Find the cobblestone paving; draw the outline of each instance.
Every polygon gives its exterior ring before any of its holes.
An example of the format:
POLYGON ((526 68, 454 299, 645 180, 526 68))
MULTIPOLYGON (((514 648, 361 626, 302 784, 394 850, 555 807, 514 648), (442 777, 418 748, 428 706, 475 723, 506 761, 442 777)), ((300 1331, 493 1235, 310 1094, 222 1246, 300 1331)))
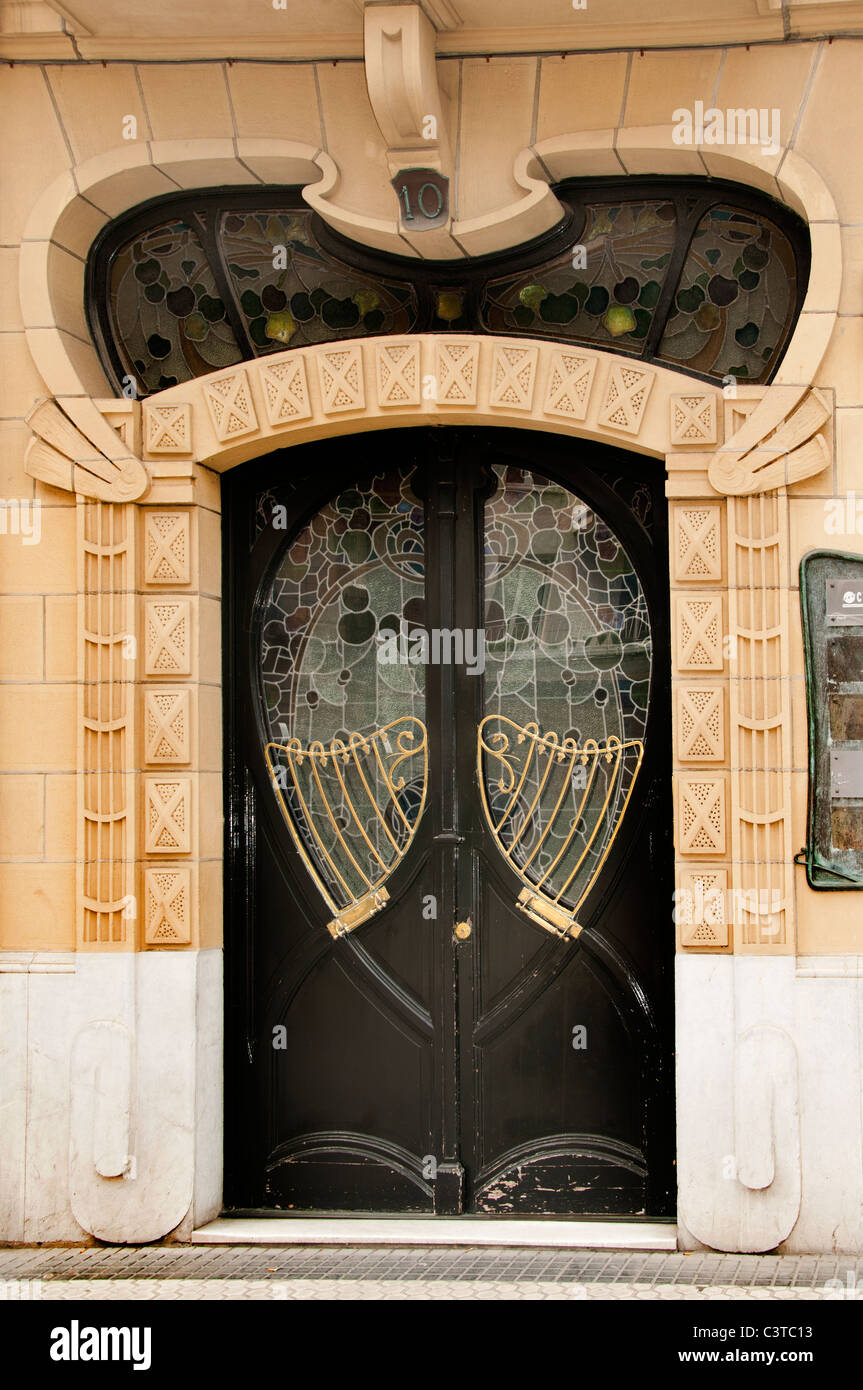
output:
POLYGON ((850 1256, 748 1256, 711 1254, 600 1252, 544 1249, 443 1247, 197 1246, 164 1245, 129 1249, 117 1247, 0 1248, 0 1299, 298 1299, 645 1299, 823 1299, 844 1296, 863 1301, 863 1260, 850 1256))

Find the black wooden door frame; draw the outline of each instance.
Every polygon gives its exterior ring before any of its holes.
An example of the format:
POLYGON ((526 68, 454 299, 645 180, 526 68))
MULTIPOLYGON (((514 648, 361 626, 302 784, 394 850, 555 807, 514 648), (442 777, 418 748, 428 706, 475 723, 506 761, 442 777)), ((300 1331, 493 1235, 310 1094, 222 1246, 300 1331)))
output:
MULTIPOLYGON (((613 510, 615 531, 641 576, 651 562, 651 550, 667 555, 667 509, 655 507, 653 548, 635 520, 624 515, 619 500, 592 470, 637 474, 643 456, 593 442, 518 428, 459 426, 411 427, 359 435, 359 454, 344 437, 311 442, 304 459, 294 447, 276 451, 222 476, 222 512, 224 620, 225 918, 225 1204, 231 1206, 256 1206, 249 1180, 249 1147, 259 1123, 247 1069, 255 1044, 253 1034, 254 933, 244 927, 254 916, 254 864, 246 849, 256 813, 254 784, 239 775, 236 732, 246 677, 238 668, 238 651, 252 652, 252 632, 237 630, 270 563, 290 533, 270 529, 270 542, 255 569, 234 559, 248 556, 254 539, 252 496, 266 489, 304 489, 292 533, 344 488, 369 471, 376 438, 399 436, 406 464, 427 438, 434 438, 440 465, 437 507, 426 515, 430 559, 426 579, 430 627, 468 629, 482 624, 482 584, 454 586, 447 578, 465 544, 475 545, 483 524, 482 491, 475 491, 472 507, 458 515, 455 503, 459 446, 471 440, 480 446, 491 438, 525 466, 568 487, 601 515, 613 510)), ((460 721, 477 728, 480 682, 461 679, 440 699, 433 685, 427 715, 431 747, 429 821, 434 843, 435 883, 440 919, 455 921, 474 895, 475 858, 458 852, 459 802, 478 818, 482 813, 470 787, 444 783, 434 749, 446 737, 454 742, 460 721)), ((453 1012, 441 1034, 451 1039, 442 1070, 444 1090, 438 1182, 444 1207, 457 1202, 463 1180, 459 1156, 471 1127, 459 1124, 459 1107, 465 1094, 464 1057, 459 1061, 455 1032, 470 1022, 463 1014, 469 1003, 469 981, 456 988, 458 971, 470 970, 469 954, 452 948, 447 932, 442 932, 439 962, 442 1007, 453 1012)), ((661 1058, 645 1036, 644 1066, 667 1070, 656 1149, 667 1149, 650 1170, 674 1173, 673 985, 674 944, 669 900, 665 1050, 661 1058)), ((650 702, 653 726, 670 728, 671 669, 668 583, 647 586, 655 656, 650 702)), ((630 825, 619 836, 605 873, 606 889, 590 909, 596 916, 626 862, 626 848, 637 827, 630 825)), ((656 828, 671 846, 670 744, 660 739, 658 749, 646 744, 645 775, 656 757, 667 756, 666 824, 656 828)), ((674 1211, 671 1178, 657 1191, 653 1211, 674 1211)), ((596 950, 596 964, 602 969, 602 945, 587 925, 580 939, 596 950)), ((401 866, 390 885, 395 893, 408 866, 401 866)), ((653 460, 653 483, 664 481, 653 460)), ((387 449, 387 464, 397 462, 387 449)))

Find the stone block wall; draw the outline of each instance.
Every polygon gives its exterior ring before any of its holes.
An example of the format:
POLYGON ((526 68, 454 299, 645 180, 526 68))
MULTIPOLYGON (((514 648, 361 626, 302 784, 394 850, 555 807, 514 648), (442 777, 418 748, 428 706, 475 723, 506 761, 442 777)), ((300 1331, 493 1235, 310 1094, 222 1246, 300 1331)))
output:
POLYGON ((538 230, 531 185, 572 175, 687 174, 745 181, 786 201, 810 222, 814 267, 804 311, 778 380, 785 388, 816 388, 827 403, 825 468, 748 495, 726 494, 710 482, 712 461, 767 396, 766 388, 742 388, 735 399, 671 372, 637 366, 644 390, 635 397, 616 358, 520 343, 413 340, 417 365, 461 386, 449 403, 387 397, 388 383, 406 364, 383 344, 345 345, 357 367, 346 406, 335 408, 321 348, 283 355, 230 372, 233 426, 224 421, 224 373, 170 390, 145 406, 113 398, 92 343, 83 300, 83 268, 92 239, 119 212, 177 188, 321 182, 315 205, 368 241, 416 254, 396 231, 386 152, 359 64, 20 64, 0 72, 0 183, 0 488, 7 526, 0 538, 0 1114, 0 1239, 144 1241, 190 1230, 219 1210, 221 1161, 221 564, 218 472, 294 440, 442 419, 511 422, 601 440, 666 459, 669 479, 677 888, 688 892, 767 891, 775 912, 717 911, 701 922, 679 921, 678 1128, 682 1241, 732 1249, 862 1249, 863 901, 858 893, 813 893, 792 857, 806 841, 807 729, 797 570, 806 551, 821 547, 863 552, 863 533, 827 534, 827 504, 863 491, 863 173, 855 159, 859 45, 843 41, 745 49, 438 60, 438 75, 456 152, 453 214, 473 255, 515 243, 538 230), (147 489, 135 498, 84 492, 80 458, 45 482, 24 467, 33 405, 53 396, 103 457, 124 451, 143 466, 147 489), (782 150, 772 161, 749 147, 679 147, 672 136, 672 112, 695 104, 778 109, 782 150), (495 394, 516 354, 529 369, 517 400, 495 394), (108 1111, 94 1110, 93 1076, 110 1076, 108 1111))

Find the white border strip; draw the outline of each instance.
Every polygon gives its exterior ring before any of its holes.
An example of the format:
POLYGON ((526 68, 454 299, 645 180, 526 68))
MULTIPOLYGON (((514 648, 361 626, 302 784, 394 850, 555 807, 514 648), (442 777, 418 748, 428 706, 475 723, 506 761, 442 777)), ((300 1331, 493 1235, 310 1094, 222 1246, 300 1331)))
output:
POLYGON ((487 1246, 658 1251, 677 1251, 677 1225, 660 1223, 461 1218, 302 1218, 298 1217, 248 1218, 221 1217, 192 1232, 192 1244, 269 1245, 342 1245, 487 1246))

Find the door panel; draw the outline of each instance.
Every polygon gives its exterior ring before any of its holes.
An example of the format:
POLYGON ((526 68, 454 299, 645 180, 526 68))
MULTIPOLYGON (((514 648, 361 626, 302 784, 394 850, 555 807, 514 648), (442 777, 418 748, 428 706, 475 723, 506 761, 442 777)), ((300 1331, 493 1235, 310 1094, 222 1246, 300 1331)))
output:
POLYGON ((664 505, 657 467, 601 446, 567 444, 514 431, 445 430, 363 436, 364 480, 347 441, 300 447, 224 478, 227 615, 229 1130, 226 1187, 231 1204, 288 1209, 662 1216, 671 1212, 672 1176, 669 720, 664 505))

